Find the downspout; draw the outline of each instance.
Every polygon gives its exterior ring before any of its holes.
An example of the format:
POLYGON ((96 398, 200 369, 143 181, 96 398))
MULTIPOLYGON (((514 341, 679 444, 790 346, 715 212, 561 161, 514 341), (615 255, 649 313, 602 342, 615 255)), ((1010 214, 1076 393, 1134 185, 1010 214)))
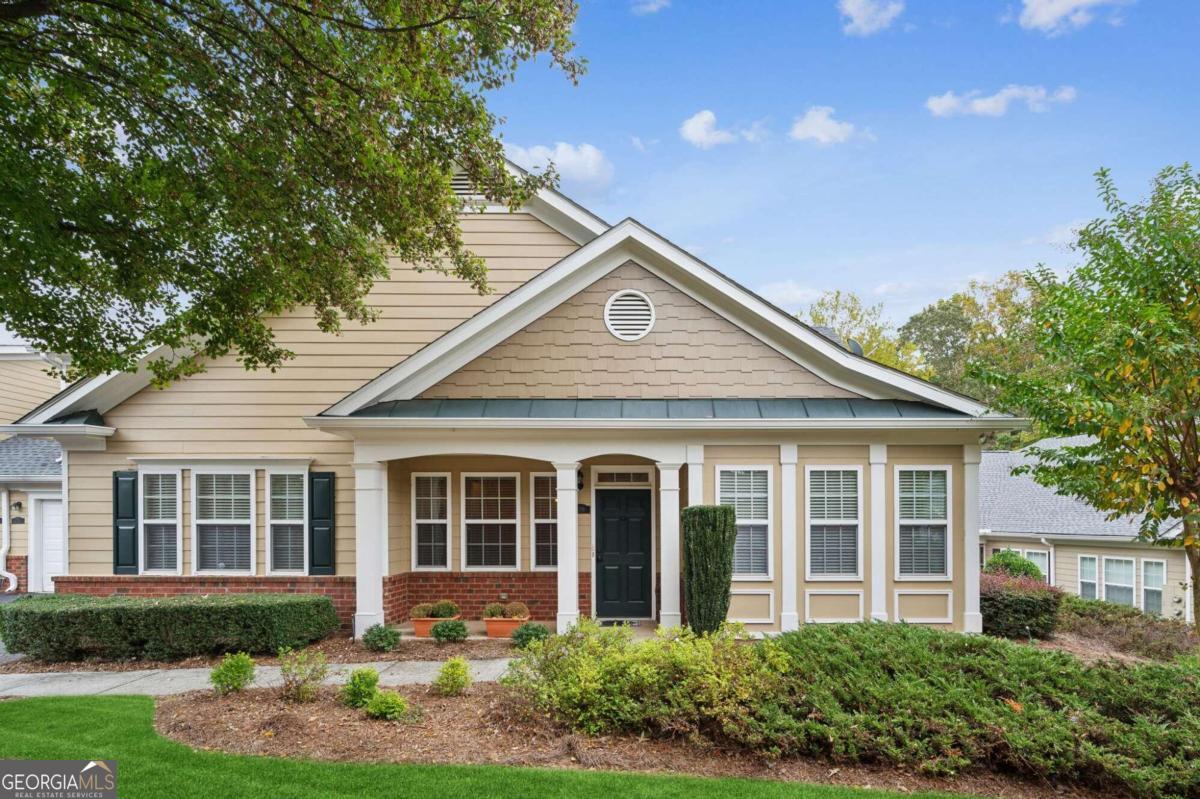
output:
POLYGON ((1047 575, 1049 585, 1055 586, 1056 558, 1055 547, 1044 536, 1038 540, 1047 547, 1048 551, 1049 574, 1047 575))
POLYGON ((17 579, 16 575, 6 570, 7 558, 11 543, 10 526, 9 488, 5 487, 0 492, 0 514, 2 514, 2 524, 0 524, 0 575, 8 582, 3 592, 8 593, 15 591, 17 587, 17 579))

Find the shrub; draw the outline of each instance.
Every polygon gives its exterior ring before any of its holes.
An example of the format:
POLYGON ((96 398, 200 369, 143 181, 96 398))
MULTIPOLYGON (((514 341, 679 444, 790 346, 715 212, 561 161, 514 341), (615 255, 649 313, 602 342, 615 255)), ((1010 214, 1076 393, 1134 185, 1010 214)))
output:
POLYGON ((430 618, 451 619, 460 615, 460 609, 458 605, 451 600, 443 599, 432 604, 430 612, 430 618))
POLYGON ((324 596, 272 593, 256 594, 185 595, 163 598, 119 596, 49 595, 24 598, 0 607, 3 643, 10 652, 21 652, 33 659, 51 661, 97 658, 108 660, 135 658, 165 660, 238 651, 271 654, 281 647, 302 647, 337 630, 340 625, 331 600, 324 596))
POLYGON ((1137 609, 1098 600, 1087 600, 1067 594, 1059 611, 1058 630, 1105 642, 1116 650, 1154 659, 1169 661, 1181 656, 1195 654, 1200 647, 1200 637, 1194 627, 1180 620, 1164 618, 1145 613, 1137 609))
POLYGON ((494 602, 486 605, 483 610, 483 618, 504 618, 505 607, 501 602, 494 602))
POLYGON ((460 642, 465 641, 469 635, 465 623, 459 620, 448 620, 433 624, 431 630, 431 634, 439 643, 460 642))
POLYGON ((382 720, 397 721, 403 720, 410 715, 410 708, 406 698, 394 691, 379 691, 366 703, 365 712, 369 718, 382 720))
POLYGON ((433 607, 432 603, 420 603, 412 607, 410 611, 410 618, 415 619, 432 618, 433 607))
POLYGON ((526 622, 515 629, 512 634, 512 639, 516 647, 524 649, 530 646, 533 642, 547 639, 550 635, 549 629, 544 625, 532 622, 526 622))
POLYGON ((530 615, 530 609, 524 602, 518 601, 513 601, 504 606, 504 617, 511 619, 528 619, 530 615))
POLYGON ((438 693, 444 696, 457 696, 463 694, 472 682, 467 661, 461 657, 453 657, 446 661, 441 667, 432 684, 433 689, 438 693))
POLYGON ((241 652, 234 654, 226 654, 217 666, 213 668, 210 674, 210 681, 218 695, 224 695, 235 692, 239 692, 252 683, 255 677, 255 661, 246 653, 241 652))
POLYGON ((714 632, 723 624, 728 614, 733 565, 733 554, 736 537, 735 510, 730 506, 696 506, 686 507, 682 513, 684 548, 684 582, 685 604, 689 624, 696 632, 714 632))
POLYGON ((362 643, 368 650, 379 652, 385 652, 393 650, 399 643, 401 636, 399 630, 380 624, 375 624, 368 628, 362 636, 362 643))
POLYGON ((343 704, 355 708, 363 708, 378 692, 379 673, 374 668, 359 668, 352 671, 347 682, 342 686, 339 692, 339 697, 343 704))
POLYGON ((1059 608, 1063 595, 1061 591, 1041 581, 1025 577, 1015 578, 999 575, 985 574, 980 576, 980 607, 983 620, 983 631, 990 635, 1011 638, 1047 638, 1053 633, 1057 621, 1059 608))
POLYGON ((1015 551, 1009 550, 1001 550, 988 559, 983 569, 984 574, 1003 575, 1011 577, 1025 577, 1037 580, 1044 580, 1045 577, 1038 566, 1015 551))
POLYGON ((282 681, 281 694, 285 700, 297 702, 310 702, 316 699, 318 690, 330 672, 326 657, 320 652, 293 651, 287 647, 278 651, 282 681))

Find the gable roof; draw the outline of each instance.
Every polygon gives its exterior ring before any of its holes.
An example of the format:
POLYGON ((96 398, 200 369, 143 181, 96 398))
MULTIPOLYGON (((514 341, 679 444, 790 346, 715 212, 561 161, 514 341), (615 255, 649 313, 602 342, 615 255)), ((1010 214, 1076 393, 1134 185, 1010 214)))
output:
POLYGON ((62 470, 61 458, 62 454, 61 446, 54 441, 21 437, 16 437, 0 441, 0 482, 16 478, 45 478, 49 480, 61 479, 62 470))

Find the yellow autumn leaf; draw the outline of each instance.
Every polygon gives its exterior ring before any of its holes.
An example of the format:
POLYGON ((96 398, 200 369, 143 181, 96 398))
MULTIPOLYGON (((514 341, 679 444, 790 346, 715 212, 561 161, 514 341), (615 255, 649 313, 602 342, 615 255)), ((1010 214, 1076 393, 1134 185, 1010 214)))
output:
POLYGON ((1124 419, 1121 423, 1118 429, 1118 432, 1123 435, 1130 429, 1132 425, 1132 421, 1128 419, 1124 419))
POLYGON ((1186 509, 1190 506, 1190 501, 1188 497, 1184 496, 1180 500, 1182 507, 1186 509))

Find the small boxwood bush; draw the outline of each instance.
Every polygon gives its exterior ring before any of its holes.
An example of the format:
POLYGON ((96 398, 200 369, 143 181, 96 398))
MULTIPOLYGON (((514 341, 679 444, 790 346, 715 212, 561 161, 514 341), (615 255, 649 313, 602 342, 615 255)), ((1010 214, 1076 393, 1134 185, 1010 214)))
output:
POLYGON ((273 653, 281 647, 300 647, 327 636, 340 627, 331 599, 324 596, 272 593, 254 594, 187 595, 161 598, 119 596, 49 595, 23 598, 0 607, 0 636, 9 652, 20 652, 36 660, 57 661, 91 658, 114 660, 137 658, 164 660, 237 651, 252 653, 273 653))
POLYGON ((394 691, 379 691, 366 703, 365 712, 369 718, 381 720, 398 721, 408 718, 411 711, 407 700, 401 695, 394 691))
POLYGON ((483 613, 483 618, 488 619, 503 618, 505 613, 505 607, 503 603, 499 602, 491 602, 484 606, 483 613))
POLYGON ((339 691, 339 697, 343 704, 355 708, 365 707, 378 691, 379 673, 373 668, 359 668, 352 671, 347 681, 339 691))
POLYGON ((216 694, 222 696, 227 694, 241 691, 254 681, 255 673, 255 661, 246 653, 240 652, 235 654, 226 654, 217 666, 213 668, 210 674, 210 682, 213 686, 216 694))
POLYGON ((377 652, 385 652, 393 650, 400 643, 401 635, 398 630, 381 624, 377 624, 367 628, 362 637, 362 643, 369 650, 377 652))
POLYGON ((441 667, 432 684, 433 690, 443 696, 457 696, 463 694, 472 682, 467 661, 462 657, 454 657, 447 660, 441 667))
POLYGON ((521 649, 527 648, 533 642, 547 639, 550 635, 549 629, 544 625, 533 622, 526 622, 515 629, 511 636, 515 646, 521 649))
POLYGON ((1037 580, 1043 580, 1044 576, 1038 566, 1015 551, 1009 550, 1001 550, 988 559, 983 569, 985 574, 1004 575, 1011 577, 1025 577, 1037 580))
POLYGON ((1059 609, 1063 596, 1062 592, 1040 580, 1026 577, 1014 578, 1001 575, 982 574, 980 578, 980 606, 983 622, 983 631, 988 634, 1013 639, 1048 638, 1056 627, 1059 609))
POLYGON ((460 607, 454 602, 447 599, 443 599, 431 604, 430 617, 432 618, 451 619, 460 615, 460 607))
POLYGON ((464 622, 460 620, 448 620, 433 624, 431 628, 431 635, 440 643, 461 642, 466 640, 468 636, 468 631, 464 622))

